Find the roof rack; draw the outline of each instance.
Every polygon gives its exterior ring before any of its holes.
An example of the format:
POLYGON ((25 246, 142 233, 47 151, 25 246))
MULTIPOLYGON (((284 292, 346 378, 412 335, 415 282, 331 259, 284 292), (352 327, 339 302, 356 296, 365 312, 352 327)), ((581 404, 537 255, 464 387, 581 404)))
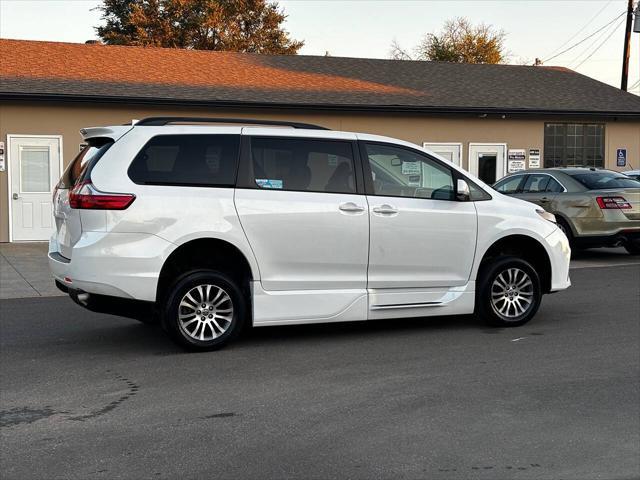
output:
POLYGON ((237 124, 254 125, 277 126, 284 126, 298 129, 329 130, 328 128, 316 125, 304 123, 284 121, 234 118, 195 117, 147 117, 136 122, 134 126, 163 126, 178 123, 218 123, 237 124))

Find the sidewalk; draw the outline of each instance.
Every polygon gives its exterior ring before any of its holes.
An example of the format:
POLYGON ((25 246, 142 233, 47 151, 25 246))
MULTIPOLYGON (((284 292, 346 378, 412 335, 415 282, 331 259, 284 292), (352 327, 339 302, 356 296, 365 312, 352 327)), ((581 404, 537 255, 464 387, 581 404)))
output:
POLYGON ((64 295, 55 285, 49 271, 47 256, 48 244, 39 242, 37 243, 0 243, 0 299, 47 296, 64 295))

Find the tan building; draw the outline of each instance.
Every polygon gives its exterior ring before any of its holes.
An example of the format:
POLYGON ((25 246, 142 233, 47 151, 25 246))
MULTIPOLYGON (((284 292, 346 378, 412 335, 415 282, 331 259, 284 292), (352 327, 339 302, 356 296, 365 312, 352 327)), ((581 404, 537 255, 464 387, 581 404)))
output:
POLYGON ((334 129, 381 134, 404 139, 430 148, 491 183, 512 170, 540 166, 583 165, 623 170, 640 167, 640 98, 563 68, 502 65, 473 65, 389 60, 298 56, 272 56, 168 49, 0 40, 0 137, 5 153, 0 159, 0 242, 46 240, 53 227, 50 197, 62 170, 81 149, 81 127, 121 124, 149 116, 208 116, 290 120, 318 124, 334 129))

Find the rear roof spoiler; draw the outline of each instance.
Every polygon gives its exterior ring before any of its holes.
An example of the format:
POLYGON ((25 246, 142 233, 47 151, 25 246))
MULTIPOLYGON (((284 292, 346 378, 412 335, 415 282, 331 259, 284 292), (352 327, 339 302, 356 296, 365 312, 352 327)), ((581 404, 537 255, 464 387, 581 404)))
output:
POLYGON ((92 138, 110 138, 116 141, 126 133, 134 127, 131 125, 127 125, 125 126, 92 127, 84 128, 80 129, 80 133, 84 140, 88 140, 92 138))

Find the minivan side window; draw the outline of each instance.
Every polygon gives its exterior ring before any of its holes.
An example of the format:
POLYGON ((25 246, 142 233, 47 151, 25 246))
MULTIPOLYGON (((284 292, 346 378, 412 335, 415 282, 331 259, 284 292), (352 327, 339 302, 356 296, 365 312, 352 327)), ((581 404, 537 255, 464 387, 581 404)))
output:
POLYGON ((251 161, 255 188, 330 193, 356 193, 356 187, 354 171, 354 156, 351 142, 315 139, 268 137, 251 137, 251 161))
POLYGON ((455 195, 453 177, 451 170, 425 155, 410 149, 373 143, 366 143, 366 152, 372 176, 374 195, 433 199, 438 200, 455 200, 455 195))
POLYGON ((469 179, 467 177, 466 181, 469 187, 470 191, 470 201, 480 201, 491 200, 492 198, 490 195, 479 187, 469 179))
POLYGON ((240 141, 240 135, 187 134, 185 135, 159 135, 151 138, 138 154, 130 165, 128 173, 132 181, 139 184, 159 185, 232 187, 235 183, 240 141))
POLYGON ((519 192, 518 188, 522 181, 523 177, 522 175, 517 175, 508 177, 499 181, 493 188, 499 192, 505 194, 513 194, 519 192))

